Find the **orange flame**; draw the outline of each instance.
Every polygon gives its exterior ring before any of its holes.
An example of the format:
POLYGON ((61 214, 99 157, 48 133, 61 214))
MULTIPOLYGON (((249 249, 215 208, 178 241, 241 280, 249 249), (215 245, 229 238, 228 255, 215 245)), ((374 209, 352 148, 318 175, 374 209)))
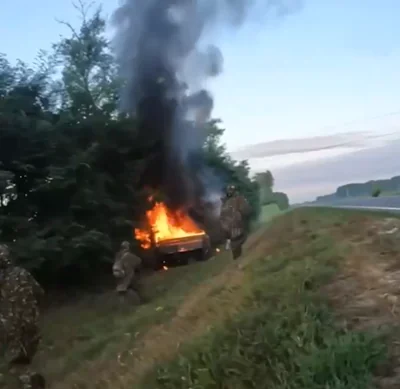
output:
POLYGON ((197 235, 203 235, 206 233, 199 229, 189 216, 182 212, 173 212, 168 209, 164 203, 160 202, 156 202, 153 208, 146 212, 146 218, 151 230, 150 231, 137 228, 134 231, 136 239, 141 242, 141 247, 148 250, 152 244, 152 237, 156 245, 162 241, 171 239, 182 238, 197 235))

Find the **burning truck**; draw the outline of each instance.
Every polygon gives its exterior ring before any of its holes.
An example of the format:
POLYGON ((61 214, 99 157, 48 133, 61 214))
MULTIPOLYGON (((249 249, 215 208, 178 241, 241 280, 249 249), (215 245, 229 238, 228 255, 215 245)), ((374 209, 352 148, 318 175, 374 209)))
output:
POLYGON ((134 232, 135 238, 140 244, 141 248, 144 252, 144 256, 152 259, 152 263, 155 268, 165 268, 178 265, 186 264, 194 260, 201 261, 209 259, 212 251, 209 236, 204 230, 200 229, 189 215, 183 211, 172 211, 162 202, 153 202, 151 198, 150 201, 154 204, 152 208, 146 212, 146 227, 142 228, 135 228, 134 232))

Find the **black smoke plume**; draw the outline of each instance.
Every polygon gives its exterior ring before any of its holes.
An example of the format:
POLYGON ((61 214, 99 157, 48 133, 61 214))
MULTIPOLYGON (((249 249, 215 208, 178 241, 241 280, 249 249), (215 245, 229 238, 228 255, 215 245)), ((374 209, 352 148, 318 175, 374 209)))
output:
MULTIPOLYGON (((218 76, 222 72, 223 58, 221 51, 214 45, 202 46, 204 38, 211 39, 217 27, 226 26, 238 27, 242 24, 251 8, 257 2, 250 0, 124 0, 124 4, 115 11, 113 21, 117 31, 114 40, 122 76, 127 81, 121 97, 122 110, 136 116, 138 120, 141 136, 153 139, 158 152, 146 172, 146 179, 144 183, 163 192, 169 201, 170 206, 176 208, 188 208, 198 203, 197 199, 207 197, 207 170, 202 159, 202 146, 206 136, 205 127, 213 108, 213 98, 204 86, 207 79, 218 76)), ((266 10, 280 16, 294 9, 299 1, 293 0, 264 0, 266 10)))

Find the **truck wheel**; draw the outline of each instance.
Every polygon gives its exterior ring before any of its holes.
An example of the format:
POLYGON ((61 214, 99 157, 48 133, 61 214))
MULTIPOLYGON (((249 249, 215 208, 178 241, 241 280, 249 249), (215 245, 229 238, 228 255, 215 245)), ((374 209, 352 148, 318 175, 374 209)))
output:
POLYGON ((211 250, 207 248, 206 250, 199 250, 199 252, 197 256, 196 255, 197 261, 206 261, 210 259, 212 255, 212 254, 211 250))

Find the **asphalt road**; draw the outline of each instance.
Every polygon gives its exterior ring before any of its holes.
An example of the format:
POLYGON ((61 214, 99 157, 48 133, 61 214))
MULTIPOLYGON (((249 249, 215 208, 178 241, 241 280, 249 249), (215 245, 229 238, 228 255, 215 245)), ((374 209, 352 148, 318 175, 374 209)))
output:
POLYGON ((400 213, 400 196, 390 196, 386 197, 377 197, 379 198, 368 197, 350 198, 338 200, 327 202, 320 202, 308 203, 301 206, 309 206, 316 207, 314 206, 329 207, 339 208, 358 209, 362 209, 387 211, 391 212, 400 213))

